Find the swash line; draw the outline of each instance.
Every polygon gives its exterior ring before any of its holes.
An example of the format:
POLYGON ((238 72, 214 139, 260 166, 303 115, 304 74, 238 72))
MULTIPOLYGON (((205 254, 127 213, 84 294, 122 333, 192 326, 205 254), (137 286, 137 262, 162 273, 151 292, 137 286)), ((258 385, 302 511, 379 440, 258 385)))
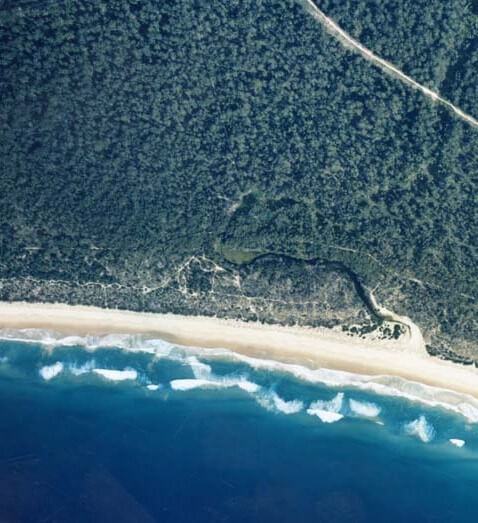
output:
POLYGON ((389 74, 398 78, 409 85, 419 90, 434 101, 438 102, 450 109, 463 120, 467 122, 478 129, 478 120, 469 115, 435 92, 419 83, 401 71, 390 63, 376 55, 347 33, 331 19, 326 16, 317 6, 313 0, 305 0, 307 10, 311 15, 331 33, 343 42, 349 44, 354 48, 367 60, 373 63, 389 74))

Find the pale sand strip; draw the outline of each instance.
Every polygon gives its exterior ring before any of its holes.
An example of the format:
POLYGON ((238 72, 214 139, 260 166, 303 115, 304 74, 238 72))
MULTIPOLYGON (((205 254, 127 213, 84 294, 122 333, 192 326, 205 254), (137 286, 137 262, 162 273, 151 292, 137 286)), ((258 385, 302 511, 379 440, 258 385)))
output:
POLYGON ((322 367, 372 375, 394 375, 459 392, 469 393, 478 398, 478 374, 477 369, 446 362, 409 348, 406 342, 391 342, 367 341, 349 337, 339 332, 323 329, 273 326, 213 318, 164 314, 140 313, 92 307, 52 304, 0 303, 0 328, 24 329, 28 328, 47 329, 70 334, 136 333, 163 339, 177 344, 211 348, 227 348, 246 355, 291 363, 297 363, 312 368, 322 367))

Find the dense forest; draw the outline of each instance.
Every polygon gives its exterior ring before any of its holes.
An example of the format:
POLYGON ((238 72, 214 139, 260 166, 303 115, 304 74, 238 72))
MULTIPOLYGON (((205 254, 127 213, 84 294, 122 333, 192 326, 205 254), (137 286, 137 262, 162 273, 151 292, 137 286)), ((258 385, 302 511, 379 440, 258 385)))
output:
MULTIPOLYGON (((0 4, 0 275, 2 299, 49 299, 151 310, 218 314, 274 321, 296 322, 293 314, 280 315, 268 306, 263 313, 233 307, 239 288, 233 286, 211 305, 209 292, 216 265, 242 277, 254 270, 254 256, 266 253, 338 263, 357 276, 386 306, 417 321, 434 349, 470 353, 478 338, 476 319, 477 271, 476 174, 478 170, 478 130, 408 86, 387 75, 330 35, 294 0, 198 0, 10 1, 0 4)), ((322 0, 317 5, 371 49, 478 118, 477 15, 466 0, 394 3, 322 0)), ((340 289, 336 305, 361 308, 344 288, 345 275, 334 269, 335 287, 326 275, 316 289, 315 304, 333 288, 340 289)), ((262 295, 255 298, 268 301, 270 273, 277 284, 290 269, 283 258, 268 272, 260 265, 262 295)), ((281 300, 287 302, 291 294, 285 284, 281 300)), ((312 323, 320 323, 320 306, 312 323)), ((299 322, 308 323, 305 312, 299 322)))
POLYGON ((320 0, 317 4, 344 29, 363 44, 383 58, 388 60, 419 82, 434 90, 464 110, 478 118, 478 2, 474 0, 454 0, 450 2, 444 2, 440 0, 402 0, 398 2, 385 2, 378 0, 320 0))

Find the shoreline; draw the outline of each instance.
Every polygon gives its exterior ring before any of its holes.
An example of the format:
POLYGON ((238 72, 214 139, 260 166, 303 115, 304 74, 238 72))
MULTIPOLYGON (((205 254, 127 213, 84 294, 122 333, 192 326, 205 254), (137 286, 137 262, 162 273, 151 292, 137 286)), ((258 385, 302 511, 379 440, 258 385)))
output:
POLYGON ((248 356, 298 364, 311 368, 321 367, 372 376, 383 375, 395 376, 437 387, 471 395, 478 399, 478 368, 463 366, 435 358, 422 351, 418 351, 411 340, 387 341, 354 338, 338 331, 303 327, 289 327, 207 317, 135 312, 77 305, 14 302, 0 302, 0 329, 45 329, 72 335, 137 334, 159 338, 174 344, 206 348, 224 348, 248 356))

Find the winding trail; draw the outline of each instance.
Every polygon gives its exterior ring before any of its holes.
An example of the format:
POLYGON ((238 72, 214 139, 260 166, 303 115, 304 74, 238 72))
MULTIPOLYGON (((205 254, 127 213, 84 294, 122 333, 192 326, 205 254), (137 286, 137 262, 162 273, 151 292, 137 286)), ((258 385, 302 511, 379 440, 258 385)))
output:
POLYGON ((459 117, 474 127, 478 129, 478 120, 464 112, 449 101, 443 98, 437 93, 419 83, 407 75, 390 63, 376 55, 347 33, 331 19, 326 16, 317 6, 313 0, 302 0, 306 8, 309 13, 334 36, 344 44, 351 47, 363 56, 367 60, 373 63, 382 70, 412 87, 419 90, 434 101, 439 103, 450 109, 459 117))

